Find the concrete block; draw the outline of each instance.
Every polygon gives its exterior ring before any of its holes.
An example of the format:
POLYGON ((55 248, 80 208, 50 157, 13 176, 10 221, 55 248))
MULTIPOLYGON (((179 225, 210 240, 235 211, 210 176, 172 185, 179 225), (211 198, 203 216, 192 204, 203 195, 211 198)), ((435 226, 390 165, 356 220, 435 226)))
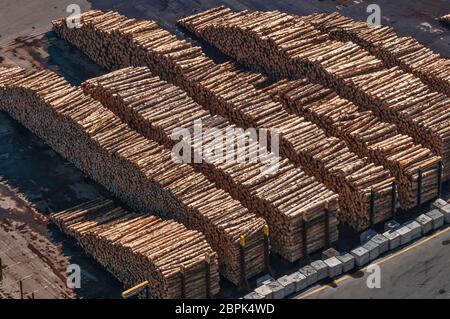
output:
POLYGON ((412 230, 409 228, 405 226, 400 228, 396 231, 400 234, 401 238, 401 240, 400 244, 403 245, 407 244, 408 243, 412 240, 412 230))
POLYGON ((401 226, 398 222, 394 220, 390 220, 384 224, 384 230, 385 232, 391 230, 395 230, 401 227, 401 226))
POLYGON ((266 286, 272 290, 272 298, 275 299, 283 299, 286 295, 285 287, 282 285, 277 281, 273 281, 265 285, 266 286))
POLYGON ((389 249, 392 250, 400 246, 401 244, 401 235, 395 230, 389 230, 382 234, 382 235, 388 239, 389 241, 389 249))
POLYGON ((306 288, 307 286, 307 280, 306 276, 298 271, 290 275, 295 284, 295 292, 298 292, 306 288))
POLYGON ((444 216, 439 210, 435 209, 425 214, 428 216, 433 220, 432 225, 433 223, 433 229, 437 229, 443 226, 444 222, 444 216))
POLYGON ((325 263, 321 260, 316 260, 310 264, 317 272, 317 279, 318 281, 324 279, 328 277, 328 267, 326 263, 325 263))
POLYGON ((265 285, 261 285, 263 286, 257 287, 254 291, 263 297, 261 298, 263 299, 272 299, 273 293, 271 289, 267 286, 265 285))
POLYGON ((337 250, 333 248, 330 248, 322 252, 321 256, 323 260, 333 257, 339 256, 340 254, 337 250))
POLYGON ((275 279, 271 276, 268 274, 261 276, 256 279, 256 283, 257 287, 264 285, 270 282, 275 281, 275 279))
POLYGON ((352 255, 348 253, 346 253, 344 254, 335 258, 337 258, 342 262, 343 266, 343 273, 348 272, 354 268, 355 266, 355 257, 352 255))
POLYGON ((370 255, 368 250, 360 246, 351 251, 350 254, 354 256, 356 265, 360 267, 366 264, 370 261, 370 255))
POLYGON ((423 214, 419 216, 414 220, 417 222, 421 225, 421 231, 423 235, 428 233, 433 230, 433 227, 432 218, 424 214, 423 214))
POLYGON ((336 257, 332 257, 325 260, 324 259, 324 263, 326 263, 328 267, 328 275, 331 279, 332 278, 336 277, 342 274, 343 270, 343 265, 341 261, 336 257))
POLYGON ((310 286, 314 284, 318 281, 318 277, 317 272, 312 266, 308 265, 303 267, 299 270, 301 274, 302 274, 306 277, 307 281, 307 286, 310 286))
POLYGON ((403 224, 403 226, 405 226, 411 229, 412 233, 411 234, 412 240, 414 240, 421 237, 422 231, 421 225, 416 221, 412 220, 414 221, 409 221, 403 224))
POLYGON ((450 223, 450 204, 448 204, 444 206, 439 209, 442 214, 444 215, 444 219, 446 223, 450 223))
POLYGON ((440 209, 442 207, 447 205, 448 203, 444 200, 440 198, 436 199, 431 205, 431 207, 434 209, 440 209))
POLYGON ((360 234, 360 244, 362 245, 369 241, 372 238, 377 235, 377 231, 376 233, 373 229, 368 229, 364 231, 360 234))
POLYGON ((264 299, 262 295, 261 295, 255 291, 251 292, 243 297, 243 299, 264 299))
POLYGON ((375 235, 377 236, 372 237, 371 241, 378 245, 379 249, 379 253, 380 255, 388 251, 389 251, 389 240, 384 236, 380 234, 375 235))
POLYGON ((285 291, 285 295, 287 296, 295 292, 296 286, 295 288, 295 283, 291 277, 287 275, 284 276, 279 278, 277 281, 284 287, 285 291))
POLYGON ((361 246, 369 251, 369 257, 370 261, 374 260, 374 259, 378 258, 379 254, 379 245, 376 243, 372 241, 370 241, 361 246))

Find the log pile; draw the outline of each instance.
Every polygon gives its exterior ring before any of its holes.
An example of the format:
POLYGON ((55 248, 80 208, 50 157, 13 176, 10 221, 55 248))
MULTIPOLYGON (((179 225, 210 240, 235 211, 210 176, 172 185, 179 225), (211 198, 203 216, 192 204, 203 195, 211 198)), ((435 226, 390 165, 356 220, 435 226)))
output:
MULTIPOLYGON (((281 102, 290 112, 303 116, 319 126, 326 131, 328 135, 337 137, 345 141, 350 149, 361 156, 366 156, 376 163, 389 169, 392 175, 396 177, 399 194, 400 206, 406 210, 417 205, 419 200, 418 195, 419 169, 430 163, 437 163, 441 159, 428 149, 414 143, 412 138, 399 133, 395 125, 381 121, 370 111, 362 111, 353 103, 338 96, 334 91, 319 84, 314 84, 305 79, 291 81, 285 80, 274 84, 266 89, 273 99, 281 102)), ((424 202, 438 197, 438 169, 435 165, 423 173, 420 201, 424 202)))
MULTIPOLYGON (((191 46, 188 42, 177 40, 174 36, 158 27, 152 22, 129 19, 114 12, 103 13, 96 11, 89 11, 82 15, 83 26, 77 30, 68 28, 64 19, 53 21, 55 32, 85 52, 95 61, 108 69, 130 66, 148 66, 150 70, 161 78, 179 86, 199 103, 214 113, 225 117, 233 123, 245 128, 266 128, 270 131, 277 130, 280 134, 280 151, 281 155, 302 166, 306 173, 313 175, 331 189, 340 195, 340 202, 342 209, 341 219, 357 229, 366 228, 369 224, 370 191, 372 187, 390 180, 390 173, 382 167, 369 163, 366 158, 360 158, 350 151, 344 143, 335 138, 326 138, 324 132, 316 126, 297 116, 288 114, 279 103, 273 102, 268 95, 256 89, 245 79, 221 65, 216 64, 202 53, 200 48, 191 46)), ((390 217, 392 212, 391 203, 393 195, 390 185, 386 185, 376 190, 375 213, 375 222, 383 221, 390 217)), ((360 65, 366 71, 366 62, 360 65)), ((375 59, 371 55, 366 54, 368 59, 375 59)), ((367 69, 378 68, 374 65, 367 69)), ((362 74, 358 72, 350 74, 362 74)))
POLYGON ((133 209, 144 212, 151 211, 180 221, 190 228, 202 232, 210 245, 218 255, 221 273, 232 282, 238 285, 244 277, 240 265, 240 236, 246 236, 245 258, 246 262, 245 275, 249 278, 261 273, 265 268, 263 227, 266 222, 249 211, 225 192, 217 188, 203 174, 196 172, 190 165, 173 163, 170 151, 132 130, 99 102, 84 94, 81 88, 69 85, 64 79, 49 71, 28 71, 18 68, 0 70, 0 109, 5 111, 40 137, 56 151, 117 196, 133 209))
POLYGON ((436 92, 432 92, 417 78, 411 74, 407 74, 397 68, 392 68, 370 74, 352 78, 347 82, 348 88, 351 88, 353 99, 359 105, 371 110, 381 118, 396 125, 400 132, 413 137, 415 141, 432 150, 438 155, 442 157, 443 165, 443 180, 450 180, 450 99, 444 95, 436 92))
POLYGON ((102 198, 98 198, 64 211, 52 214, 50 218, 64 232, 75 238, 82 248, 118 279, 127 289, 147 280, 149 280, 150 296, 157 299, 172 299, 179 298, 196 299, 216 295, 219 291, 219 279, 217 255, 208 244, 202 234, 196 231, 186 229, 182 224, 168 220, 164 221, 155 216, 141 214, 127 211, 110 200, 102 198), (182 288, 183 281, 186 287, 182 288))
POLYGON ((346 78, 381 69, 384 64, 354 43, 345 43, 330 40, 329 36, 319 31, 312 25, 303 21, 296 17, 278 11, 266 12, 236 12, 224 7, 218 7, 186 18, 180 19, 177 23, 196 35, 212 44, 228 55, 233 56, 239 63, 253 68, 265 70, 268 74, 277 78, 297 77, 299 68, 303 68, 303 73, 308 73, 312 78, 325 80, 333 84, 336 78, 346 78), (286 64, 286 59, 292 60, 295 64, 290 66, 286 64))
POLYGON ((413 74, 418 77, 433 90, 445 94, 450 97, 450 60, 444 58, 430 49, 425 47, 412 37, 399 37, 392 28, 387 26, 373 27, 364 22, 354 20, 348 17, 343 16, 336 12, 331 14, 316 14, 304 17, 299 17, 300 20, 309 22, 317 28, 330 36, 330 38, 340 41, 351 41, 359 45, 383 61, 387 67, 399 66, 403 71, 413 74))
MULTIPOLYGON (((338 208, 337 196, 304 172, 266 150, 268 160, 264 162, 257 158, 258 154, 250 154, 250 149, 246 150, 245 158, 238 159, 237 154, 226 150, 231 144, 234 150, 240 140, 247 144, 252 141, 248 131, 240 130, 220 116, 213 116, 190 98, 181 89, 157 78, 145 67, 129 67, 89 80, 82 84, 85 93, 100 101, 134 129, 145 136, 171 149, 179 142, 171 137, 175 129, 182 129, 193 133, 201 122, 202 138, 202 147, 194 147, 198 143, 196 135, 183 136, 184 141, 191 150, 190 164, 205 175, 249 209, 265 219, 270 227, 272 250, 291 262, 303 257, 302 244, 303 219, 312 223, 307 232, 307 246, 309 254, 327 246, 327 237, 332 242, 338 239, 336 212, 338 208), (205 150, 215 150, 214 156, 207 156, 205 150), (218 132, 221 137, 217 141, 215 137, 218 132), (219 151, 222 157, 215 156, 219 151), (329 215, 325 219, 326 209, 329 215), (195 157, 202 160, 196 162, 195 157), (223 143, 224 136, 227 143, 223 143)), ((262 146, 255 142, 253 146, 259 151, 262 146)))
POLYGON ((311 81, 332 88, 343 97, 362 107, 372 110, 374 114, 386 121, 396 124, 401 133, 413 137, 415 142, 430 148, 444 160, 444 180, 450 179, 450 111, 449 107, 450 99, 443 94, 431 91, 420 79, 395 67, 386 69, 382 62, 354 43, 330 40, 328 35, 321 33, 310 24, 295 17, 279 12, 248 12, 235 13, 228 9, 220 7, 180 20, 179 24, 248 66, 258 66, 274 76, 284 76, 294 79, 306 77, 311 81))

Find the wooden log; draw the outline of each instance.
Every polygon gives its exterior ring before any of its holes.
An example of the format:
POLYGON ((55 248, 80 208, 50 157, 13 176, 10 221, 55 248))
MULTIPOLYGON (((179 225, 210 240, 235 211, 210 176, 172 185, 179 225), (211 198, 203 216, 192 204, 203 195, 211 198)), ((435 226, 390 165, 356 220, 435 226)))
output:
POLYGON ((150 297, 158 299, 170 299, 181 298, 181 292, 180 271, 183 266, 186 285, 186 298, 190 299, 207 298, 207 281, 209 285, 209 291, 212 296, 219 292, 219 278, 217 254, 212 250, 202 234, 196 231, 186 229, 182 224, 169 220, 163 220, 155 216, 130 212, 118 206, 111 200, 100 197, 90 201, 51 215, 51 220, 64 232, 75 238, 80 245, 95 259, 117 278, 127 289, 144 281, 149 280, 150 297), (209 281, 207 277, 206 262, 209 266, 209 281))
MULTIPOLYGON (((83 90, 111 110, 138 132, 171 150, 179 141, 171 139, 174 129, 182 129, 191 133, 200 128, 202 141, 200 146, 193 133, 183 140, 192 152, 189 163, 218 186, 229 193, 247 208, 265 219, 270 227, 272 251, 291 261, 296 261, 305 255, 302 249, 302 225, 304 219, 321 219, 323 224, 315 223, 319 231, 311 229, 310 234, 315 237, 308 238, 308 254, 325 247, 327 235, 332 242, 338 239, 336 214, 338 209, 338 197, 324 186, 298 168, 269 152, 253 138, 249 132, 230 123, 221 116, 212 115, 189 97, 180 89, 156 77, 145 67, 136 68, 129 67, 87 81, 82 84, 83 90), (325 233, 325 219, 326 209, 329 215, 329 234, 325 233), (204 152, 213 149, 221 156, 209 156, 204 152), (235 153, 239 145, 247 145, 242 154, 235 153), (258 151, 251 155, 252 147, 258 151), (195 163, 194 158, 202 159, 195 163), (232 151, 228 149, 231 145, 232 151)), ((259 77, 249 74, 253 79, 259 77)))
POLYGON ((442 57, 438 54, 427 48, 411 37, 399 37, 391 27, 383 26, 377 27, 369 26, 366 22, 357 21, 334 12, 330 14, 315 14, 304 17, 298 17, 299 20, 312 24, 316 28, 329 36, 331 39, 345 42, 351 41, 357 44, 381 60, 388 67, 397 66, 407 73, 411 73, 419 78, 433 90, 444 94, 450 97, 450 61, 442 57))
MULTIPOLYGON (((154 26, 153 22, 147 22, 152 26, 143 32, 125 33, 124 24, 129 29, 129 20, 116 13, 107 13, 91 18, 84 19, 83 27, 79 29, 69 29, 63 20, 53 21, 54 29, 57 34, 81 49, 99 64, 109 69, 115 69, 122 66, 148 66, 150 70, 161 78, 179 86, 200 104, 216 115, 221 115, 231 122, 244 128, 268 128, 270 137, 272 131, 277 130, 280 134, 280 152, 283 157, 302 167, 306 173, 313 176, 340 196, 341 207, 355 218, 347 219, 356 229, 369 227, 370 186, 391 178, 390 172, 379 167, 375 167, 365 158, 360 158, 349 150, 345 144, 334 138, 327 138, 323 130, 301 118, 287 113, 279 103, 273 102, 267 94, 257 89, 245 78, 241 80, 240 75, 221 65, 217 65, 211 60, 205 57, 198 48, 187 47, 187 42, 179 40, 169 33, 154 26), (372 176, 359 180, 353 175, 357 169, 374 172, 372 176), (101 44, 100 48, 92 49, 91 42, 101 44), (329 150, 340 153, 336 158, 329 150), (105 27, 110 25, 114 32, 105 27), (121 56, 128 56, 124 61, 121 56), (315 151, 322 148, 322 152, 315 151)), ((391 208, 385 205, 393 195, 389 190, 385 189, 377 190, 376 213, 375 221, 379 222, 388 219, 392 214, 391 208)), ((275 16, 285 25, 289 23, 290 18, 286 21, 281 13, 275 16)), ((366 62, 361 64, 360 72, 350 74, 352 75, 364 73, 366 62)), ((377 66, 369 66, 370 71, 377 66)), ((330 48, 323 48, 324 52, 330 48)))
MULTIPOLYGON (((320 24, 321 17, 332 21, 335 16, 314 15, 309 18, 301 18, 280 13, 278 11, 245 13, 237 16, 230 10, 222 7, 220 18, 209 19, 206 12, 198 17, 181 19, 178 23, 246 66, 261 68, 273 77, 296 79, 307 77, 311 81, 333 89, 341 96, 361 107, 370 110, 378 117, 397 126, 400 133, 411 136, 416 141, 443 158, 443 180, 450 180, 450 159, 449 130, 450 112, 448 107, 450 100, 446 95, 433 91, 421 81, 424 77, 418 73, 414 76, 405 72, 398 67, 386 68, 383 62, 355 43, 341 41, 350 39, 350 35, 343 36, 340 41, 331 40, 330 35, 321 33, 312 23, 320 24), (280 23, 280 14, 284 17, 280 23)), ((403 55, 394 55, 401 66, 411 65, 409 72, 416 74, 413 70, 421 70, 431 78, 437 78, 442 73, 442 79, 449 81, 448 61, 434 59, 434 55, 422 47, 418 48, 416 43, 410 39, 402 39, 398 44, 391 45, 393 35, 389 28, 376 28, 367 34, 366 44, 375 43, 375 50, 378 50, 379 39, 386 39, 386 49, 382 56, 387 56, 389 51, 406 48, 403 55), (421 66, 421 60, 428 62, 421 66)), ((426 82, 434 89, 444 92, 440 87, 426 82)), ((352 32, 359 30, 359 23, 357 28, 351 28, 352 32)))
POLYGON ((246 274, 249 278, 261 273, 264 269, 264 237, 262 229, 266 222, 249 211, 225 192, 217 188, 202 174, 185 164, 178 164, 173 161, 169 151, 132 130, 110 111, 102 106, 99 102, 84 94, 81 88, 69 85, 64 79, 49 71, 28 71, 18 68, 0 70, 0 108, 8 113, 40 137, 55 150, 113 193, 135 210, 156 212, 162 217, 169 217, 182 222, 191 229, 201 231, 211 246, 218 254, 221 273, 233 283, 237 284, 241 281, 239 237, 244 235, 249 243, 246 249, 247 257, 246 274))
MULTIPOLYGON (((418 170, 427 162, 437 163, 442 159, 428 149, 414 143, 412 138, 399 133, 395 125, 380 121, 371 111, 360 110, 355 104, 338 96, 334 90, 326 88, 319 84, 314 84, 306 79, 289 81, 282 81, 274 84, 266 89, 275 101, 280 101, 291 113, 301 115, 324 129, 328 135, 340 138, 346 142, 350 149, 361 156, 366 156, 374 162, 389 169, 392 175, 396 177, 399 194, 400 206, 405 209, 415 207, 418 203, 418 170)), ((438 196, 438 169, 435 165, 427 170, 427 186, 422 187, 421 201, 425 202, 438 196)))

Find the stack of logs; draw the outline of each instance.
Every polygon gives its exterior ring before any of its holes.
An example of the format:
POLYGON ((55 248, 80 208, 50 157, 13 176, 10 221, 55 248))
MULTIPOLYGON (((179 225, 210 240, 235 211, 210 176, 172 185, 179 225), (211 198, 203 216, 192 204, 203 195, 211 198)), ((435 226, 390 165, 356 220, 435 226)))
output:
POLYGON ((330 40, 328 35, 322 33, 305 20, 279 12, 248 12, 235 13, 228 9, 220 7, 180 20, 180 24, 246 65, 261 67, 272 76, 285 76, 295 79, 306 77, 310 80, 334 89, 343 97, 362 107, 372 110, 376 116, 395 124, 401 133, 413 137, 414 141, 430 148, 443 159, 443 170, 444 180, 450 179, 450 111, 448 107, 450 100, 445 94, 433 92, 419 79, 395 67, 386 69, 382 62, 368 52, 352 42, 341 42, 330 40))
POLYGON ((200 137, 190 133, 182 139, 189 151, 186 160, 250 210, 265 218, 270 227, 272 250, 292 262, 303 257, 302 242, 303 220, 309 221, 309 226, 307 230, 307 249, 309 253, 319 250, 338 238, 336 213, 338 208, 337 196, 304 172, 266 150, 245 131, 236 127, 220 116, 213 116, 194 101, 182 90, 152 75, 146 67, 129 67, 86 81, 82 86, 85 92, 100 101, 134 129, 148 138, 154 140, 170 149, 180 142, 172 139, 172 134, 179 130, 192 133, 199 129, 200 137), (207 150, 215 150, 209 157, 207 150), (244 149, 237 149, 241 145, 245 145, 244 149), (236 150, 243 153, 237 155, 236 150))
MULTIPOLYGON (((389 172, 381 167, 370 163, 366 158, 360 158, 348 150, 347 145, 335 138, 326 138, 325 133, 315 125, 297 116, 288 114, 279 103, 271 101, 270 96, 256 89, 238 74, 221 65, 216 64, 202 54, 200 48, 191 46, 189 42, 177 40, 174 36, 158 27, 152 22, 138 21, 124 17, 114 12, 102 13, 95 11, 89 11, 81 16, 82 28, 68 28, 64 19, 53 22, 55 32, 85 52, 96 62, 110 70, 123 66, 148 66, 156 75, 181 87, 200 104, 208 108, 211 112, 225 117, 233 123, 245 128, 266 128, 270 131, 277 130, 280 134, 280 151, 281 155, 302 166, 306 173, 313 175, 331 189, 340 195, 341 211, 341 219, 357 229, 368 228, 370 221, 369 213, 372 187, 383 185, 375 190, 375 223, 385 220, 391 217, 393 192, 390 183, 391 177, 389 172)), ((365 61, 361 67, 365 69, 365 61)))
POLYGON ((64 232, 75 238, 85 251, 95 259, 127 287, 132 287, 145 281, 149 281, 150 297, 159 299, 166 298, 186 298, 190 299, 211 297, 219 292, 219 277, 217 256, 210 247, 202 234, 196 231, 186 229, 183 225, 173 221, 164 221, 157 217, 127 211, 119 206, 115 205, 113 201, 102 198, 98 198, 58 213, 52 214, 51 219, 64 232))
POLYGON ((70 86, 64 79, 49 71, 28 71, 18 68, 0 69, 0 109, 5 111, 45 141, 54 149, 91 177, 116 195, 133 209, 144 212, 151 211, 183 222, 190 228, 202 232, 210 245, 218 255, 221 273, 233 283, 238 284, 244 279, 244 275, 249 278, 261 273, 265 268, 265 257, 263 228, 265 221, 251 213, 224 191, 219 189, 204 176, 186 164, 177 164, 172 159, 170 151, 132 130, 99 102, 84 94, 81 88, 70 86), (244 253, 245 269, 241 269, 241 258, 240 239, 242 235, 247 239, 244 253))
POLYGON ((263 69, 270 75, 276 78, 292 78, 298 76, 298 69, 303 68, 303 72, 308 74, 315 79, 324 79, 333 84, 336 77, 345 78, 367 73, 382 68, 384 64, 352 42, 344 43, 330 40, 329 36, 317 30, 314 26, 295 17, 278 11, 266 12, 234 12, 228 8, 218 7, 189 17, 178 20, 178 24, 212 44, 244 65, 257 69, 263 69), (294 65, 286 65, 286 60, 295 61, 294 65), (261 50, 262 46, 266 50, 261 50))
POLYGON ((387 67, 399 66, 403 71, 413 74, 418 77, 428 85, 431 89, 450 96, 450 60, 444 58, 430 49, 425 47, 412 37, 399 37, 392 28, 387 26, 373 27, 364 22, 356 21, 350 18, 343 16, 338 13, 330 14, 316 14, 304 17, 299 17, 300 20, 309 22, 318 29, 327 34, 333 39, 340 41, 351 41, 359 45, 383 61, 387 67))
POLYGON ((337 137, 345 141, 351 150, 362 156, 366 156, 376 163, 389 169, 396 178, 398 183, 400 206, 406 210, 419 204, 418 192, 419 188, 419 169, 424 169, 421 182, 420 202, 424 202, 437 197, 439 192, 438 166, 432 164, 440 162, 440 157, 436 156, 428 149, 414 143, 411 137, 399 133, 395 125, 380 121, 371 111, 362 111, 351 102, 340 97, 331 89, 326 88, 319 84, 314 84, 305 79, 291 81, 285 80, 274 84, 266 89, 274 99, 281 102, 290 112, 301 115, 320 126, 329 135, 337 137), (424 170, 429 165, 431 169, 424 170))
POLYGON ((450 99, 444 95, 436 92, 431 92, 420 80, 411 74, 407 74, 397 68, 392 68, 370 74, 352 78, 346 85, 350 92, 347 96, 351 95, 356 104, 371 110, 379 117, 396 125, 399 131, 412 137, 415 141, 432 150, 438 155, 442 157, 443 167, 443 180, 450 180, 450 99))

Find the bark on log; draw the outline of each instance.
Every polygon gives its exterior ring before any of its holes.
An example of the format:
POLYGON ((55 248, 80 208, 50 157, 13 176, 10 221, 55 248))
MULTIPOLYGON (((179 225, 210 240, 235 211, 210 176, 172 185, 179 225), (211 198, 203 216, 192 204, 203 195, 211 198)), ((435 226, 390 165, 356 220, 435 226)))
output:
POLYGON ((264 218, 270 226, 271 243, 272 251, 291 261, 295 261, 304 256, 302 238, 303 220, 322 220, 309 229, 307 241, 308 254, 327 246, 327 235, 332 243, 338 239, 336 214, 338 209, 338 196, 298 168, 269 152, 253 138, 249 132, 237 127, 218 115, 212 115, 189 97, 181 89, 155 77, 146 67, 129 67, 87 81, 82 84, 84 92, 98 100, 138 132, 171 150, 179 141, 171 138, 174 129, 190 132, 189 136, 184 136, 183 143, 190 149, 189 164, 206 176, 219 187, 229 193, 251 211, 264 218), (239 144, 247 146, 242 155, 236 153, 239 144), (196 141, 197 137, 193 133, 197 128, 200 132, 201 142, 196 141), (325 233, 327 227, 324 222, 329 222, 329 234, 325 233), (214 150, 214 154, 208 157, 207 150, 214 150), (324 218, 327 210, 330 218, 324 218), (250 153, 253 149, 257 150, 254 155, 250 153), (196 158, 202 160, 194 162, 196 158), (231 145, 232 151, 228 150, 231 145))
MULTIPOLYGON (((443 158, 444 180, 450 179, 450 99, 444 94, 432 91, 418 78, 399 69, 399 67, 385 68, 384 63, 353 42, 342 42, 331 40, 329 34, 323 34, 310 23, 297 17, 275 11, 269 12, 235 13, 223 7, 214 9, 214 13, 206 12, 179 20, 178 23, 245 65, 264 69, 268 74, 275 77, 295 79, 306 77, 311 81, 334 89, 343 97, 362 107, 372 111, 383 120, 395 124, 401 133, 411 136, 415 142, 429 148, 443 158)), ((448 61, 441 61, 431 64, 429 70, 434 74, 444 74, 443 78, 448 79, 448 61)), ((383 35, 385 30, 381 28, 374 33, 383 35)))
POLYGON ((62 231, 76 239, 80 246, 118 279, 127 289, 147 280, 149 281, 150 297, 158 299, 169 299, 182 298, 181 275, 181 269, 184 268, 186 299, 192 299, 207 298, 207 284, 209 284, 209 292, 211 296, 216 295, 219 291, 219 278, 217 254, 212 250, 202 234, 196 231, 186 229, 182 224, 169 220, 163 220, 155 216, 127 211, 110 200, 103 198, 98 198, 90 201, 51 215, 51 219, 62 231), (207 267, 209 267, 209 282, 207 278, 207 267))
POLYGON ((72 86, 55 73, 47 71, 28 71, 18 68, 0 69, 0 108, 5 111, 41 138, 56 151, 117 196, 132 208, 138 211, 158 213, 162 217, 169 217, 182 222, 189 228, 202 232, 219 257, 221 273, 233 283, 237 284, 241 281, 239 237, 244 235, 247 241, 246 252, 246 274, 249 278, 261 273, 264 269, 264 242, 263 227, 266 222, 249 211, 225 192, 219 189, 204 176, 185 164, 177 164, 172 160, 171 153, 163 147, 132 130, 113 113, 101 105, 101 103, 84 94, 81 88, 72 86))
POLYGON ((450 97, 450 60, 442 57, 438 54, 427 48, 411 37, 399 37, 392 28, 387 26, 373 27, 364 22, 354 20, 336 12, 329 14, 315 14, 304 17, 298 17, 299 20, 312 24, 314 27, 328 35, 331 39, 345 42, 351 41, 357 44, 381 60, 388 67, 398 66, 405 72, 413 74, 419 78, 433 90, 444 94, 450 97))
MULTIPOLYGON (((366 156, 372 161, 389 169, 392 175, 396 177, 399 194, 400 206, 406 210, 418 205, 418 170, 428 163, 437 163, 442 159, 430 150, 415 143, 411 137, 399 133, 395 125, 380 121, 371 111, 362 111, 353 103, 338 96, 334 90, 326 88, 319 84, 314 84, 306 79, 288 81, 284 80, 274 84, 266 89, 274 100, 281 102, 291 113, 302 116, 324 129, 328 135, 340 138, 348 145, 351 150, 361 156, 366 156)), ((421 193, 421 202, 425 202, 438 196, 438 169, 435 165, 425 171, 423 175, 421 193)))
MULTIPOLYGON (((57 34, 82 50, 95 61, 107 69, 115 69, 128 66, 148 66, 150 70, 161 78, 181 87, 200 104, 206 107, 213 113, 225 117, 231 122, 244 128, 264 128, 280 131, 280 154, 299 165, 309 174, 314 176, 332 190, 339 194, 342 209, 350 212, 351 219, 343 219, 357 229, 369 227, 370 187, 390 178, 390 173, 381 167, 368 163, 367 158, 360 158, 348 150, 344 143, 334 138, 326 138, 325 133, 316 126, 296 116, 288 114, 279 103, 273 102, 268 95, 256 89, 244 78, 222 65, 218 65, 203 55, 200 48, 191 46, 188 42, 179 40, 169 33, 159 28, 154 22, 130 20, 114 12, 104 13, 97 11, 90 11, 82 16, 83 27, 68 29, 64 19, 53 21, 54 29, 57 34), (368 176, 360 173, 371 172, 368 176)), ((391 215, 390 201, 393 195, 390 191, 390 184, 377 191, 375 222, 379 222, 388 219, 391 215)), ((376 64, 367 68, 365 60, 361 65, 364 70, 377 68, 376 64)), ((357 72, 351 75, 361 74, 357 72)))

